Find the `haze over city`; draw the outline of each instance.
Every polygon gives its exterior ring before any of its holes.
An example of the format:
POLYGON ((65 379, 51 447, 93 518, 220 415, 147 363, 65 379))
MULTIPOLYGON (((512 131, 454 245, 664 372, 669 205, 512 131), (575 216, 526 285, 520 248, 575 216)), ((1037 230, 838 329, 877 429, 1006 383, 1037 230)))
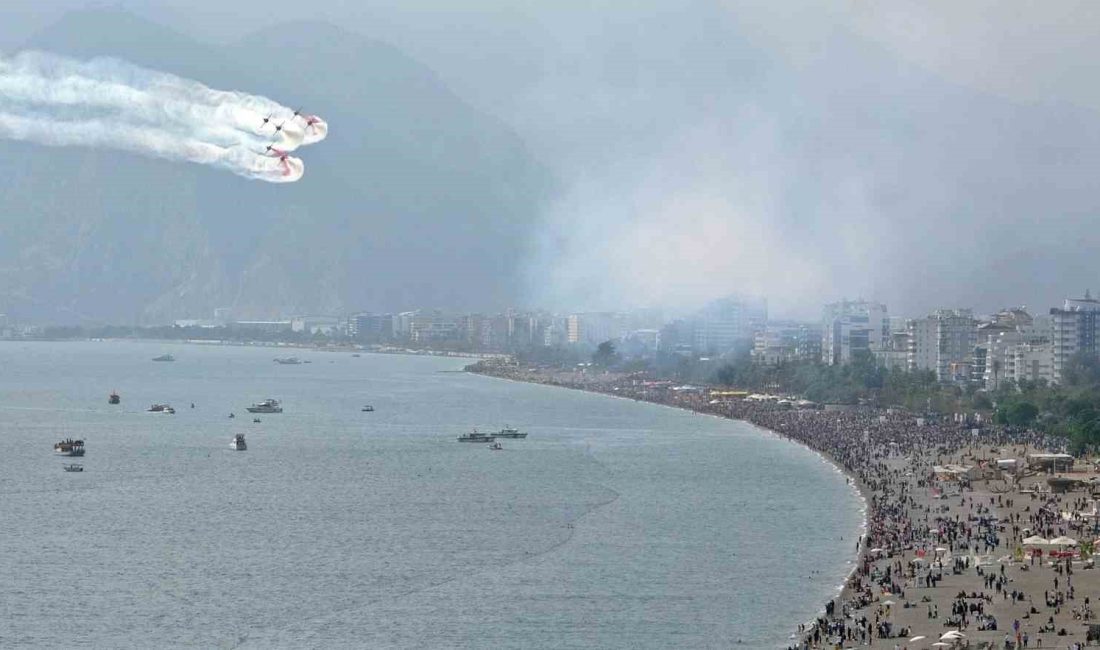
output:
POLYGON ((1042 308, 1098 284, 1091 262, 1095 230, 1100 95, 1090 86, 1098 9, 1087 3, 1005 11, 996 3, 904 3, 885 10, 868 3, 563 3, 356 3, 240 2, 232 7, 250 20, 228 20, 215 2, 117 2, 102 10, 66 0, 44 7, 20 0, 0 7, 0 44, 10 51, 30 45, 73 54, 111 54, 184 75, 220 69, 207 83, 227 83, 292 102, 299 96, 346 135, 316 153, 317 170, 373 160, 361 176, 334 184, 331 170, 301 188, 271 193, 248 187, 245 201, 235 200, 240 181, 154 167, 94 178, 73 176, 93 158, 133 164, 129 154, 61 150, 31 151, 4 142, 5 158, 58 167, 49 202, 10 198, 21 173, 5 173, 5 238, 43 250, 39 259, 0 262, 3 311, 49 322, 165 322, 229 305, 250 313, 344 313, 429 306, 462 309, 541 308, 575 310, 657 306, 682 311, 734 292, 767 295, 773 315, 816 319, 823 301, 859 297, 889 302, 892 313, 917 315, 947 304, 987 312, 1016 303, 1042 308), (135 227, 182 259, 186 271, 172 272, 144 253, 125 259, 135 227), (345 65, 309 46, 330 27, 334 24, 363 50, 345 65), (68 202, 82 182, 123 198, 110 209, 68 202), (139 37, 162 24, 181 36, 171 47, 152 49, 139 37), (75 281, 105 298, 92 301, 68 290, 75 281), (133 37, 116 43, 103 35, 114 26, 133 37), (402 115, 390 106, 398 96, 415 104, 402 115), (435 240, 453 242, 448 251, 426 245, 435 240), (423 128, 429 141, 410 139, 423 128))

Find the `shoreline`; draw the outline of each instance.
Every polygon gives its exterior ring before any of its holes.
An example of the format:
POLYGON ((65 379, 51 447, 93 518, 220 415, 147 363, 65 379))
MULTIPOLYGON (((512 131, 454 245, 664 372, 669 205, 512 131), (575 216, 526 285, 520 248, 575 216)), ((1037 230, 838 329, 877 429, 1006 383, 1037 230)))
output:
POLYGON ((965 648, 1077 647, 1100 629, 1087 596, 1100 593, 1100 571, 1092 571, 1092 539, 1100 534, 1100 459, 1084 463, 1064 453, 1066 440, 1028 429, 994 424, 970 414, 949 415, 849 406, 799 409, 787 401, 705 386, 684 386, 658 377, 579 368, 534 367, 498 361, 477 363, 465 369, 473 374, 624 398, 747 423, 764 435, 774 435, 811 451, 841 472, 862 503, 862 529, 852 566, 834 594, 809 622, 787 621, 789 650, 864 648, 875 650, 929 650, 934 647, 965 648), (1069 539, 1055 549, 1047 539, 1069 539), (1051 453, 1058 454, 1062 466, 1051 465, 1051 453), (1089 487, 1098 486, 1094 499, 1089 487))
MULTIPOLYGON (((512 377, 505 377, 489 373, 467 370, 471 374, 509 381, 539 385, 593 394, 637 402, 641 402, 706 416, 743 423, 764 436, 773 436, 781 440, 785 440, 810 452, 832 467, 846 479, 846 483, 860 503, 861 519, 856 531, 859 549, 850 562, 851 568, 844 574, 841 584, 836 586, 835 595, 814 612, 818 616, 827 613, 830 602, 846 601, 851 597, 851 579, 858 571, 867 551, 866 545, 862 543, 870 528, 870 488, 856 475, 830 454, 794 438, 746 419, 741 419, 651 400, 647 400, 574 386, 554 384, 543 384, 512 377)), ((791 640, 800 637, 796 629, 787 638, 791 640)), ((813 623, 816 619, 812 618, 803 623, 808 625, 813 623)))

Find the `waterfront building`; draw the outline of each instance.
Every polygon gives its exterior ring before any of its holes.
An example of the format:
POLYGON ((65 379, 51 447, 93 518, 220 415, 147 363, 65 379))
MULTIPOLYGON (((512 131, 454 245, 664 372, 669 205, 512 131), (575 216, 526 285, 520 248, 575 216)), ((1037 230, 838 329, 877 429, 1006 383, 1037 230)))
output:
POLYGON ((765 298, 732 296, 709 302, 693 317, 692 338, 692 349, 695 354, 715 356, 726 355, 741 347, 748 349, 752 349, 754 333, 765 326, 767 322, 767 303, 765 298))
POLYGON ((438 310, 418 311, 409 319, 409 340, 415 343, 421 344, 447 342, 453 342, 459 340, 460 325, 458 319, 449 316, 438 310))
POLYGON ((910 321, 909 370, 930 370, 935 372, 938 382, 966 382, 971 380, 978 335, 977 323, 970 309, 941 309, 924 318, 910 321))
POLYGON ((820 324, 788 321, 772 321, 755 333, 752 354, 753 363, 764 365, 776 365, 781 363, 819 360, 821 356, 822 329, 820 324))
POLYGON ((567 343, 593 346, 606 341, 620 338, 624 331, 621 321, 616 314, 608 312, 573 313, 567 317, 567 343))
POLYGON ((1081 299, 1066 299, 1062 308, 1054 308, 1050 310, 1051 323, 1052 369, 1053 383, 1059 383, 1067 363, 1074 355, 1080 354, 1092 357, 1100 356, 1100 351, 1097 346, 1098 335, 1100 335, 1100 302, 1092 298, 1088 291, 1081 299))
POLYGON ((880 302, 860 301, 843 301, 826 305, 824 309, 822 328, 822 345, 821 358, 824 363, 831 365, 844 365, 850 363, 856 354, 873 354, 873 350, 882 350, 889 333, 889 323, 886 306, 880 302))

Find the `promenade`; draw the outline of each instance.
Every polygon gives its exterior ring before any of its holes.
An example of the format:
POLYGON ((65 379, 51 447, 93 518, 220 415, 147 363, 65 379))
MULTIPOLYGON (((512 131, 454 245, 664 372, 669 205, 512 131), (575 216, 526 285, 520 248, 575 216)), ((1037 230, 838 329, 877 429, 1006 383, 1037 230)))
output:
POLYGON ((792 402, 732 395, 728 392, 647 379, 639 375, 531 368, 486 362, 470 368, 475 372, 510 379, 603 393, 747 421, 824 453, 856 482, 867 502, 867 533, 853 549, 857 564, 840 596, 826 604, 815 622, 791 622, 790 648, 804 649, 1049 648, 1074 649, 1100 645, 1100 623, 1094 610, 1100 591, 1100 571, 1093 569, 1092 546, 1100 534, 1100 509, 1092 491, 1100 497, 1099 473, 1091 459, 1050 455, 1064 452, 1064 441, 1033 431, 947 417, 862 407, 845 409, 797 408, 792 402))

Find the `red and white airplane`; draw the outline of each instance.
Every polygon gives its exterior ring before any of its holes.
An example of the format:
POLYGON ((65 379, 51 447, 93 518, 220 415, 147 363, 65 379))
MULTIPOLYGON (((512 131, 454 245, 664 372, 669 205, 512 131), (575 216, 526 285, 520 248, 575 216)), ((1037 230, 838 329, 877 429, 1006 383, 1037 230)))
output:
POLYGON ((265 150, 264 155, 277 158, 279 159, 283 169, 283 175, 288 176, 292 174, 292 171, 288 162, 289 152, 278 149, 272 145, 268 145, 265 150))
POLYGON ((292 118, 301 118, 305 123, 306 129, 316 129, 315 124, 321 121, 319 117, 303 113, 300 109, 294 111, 292 118))

